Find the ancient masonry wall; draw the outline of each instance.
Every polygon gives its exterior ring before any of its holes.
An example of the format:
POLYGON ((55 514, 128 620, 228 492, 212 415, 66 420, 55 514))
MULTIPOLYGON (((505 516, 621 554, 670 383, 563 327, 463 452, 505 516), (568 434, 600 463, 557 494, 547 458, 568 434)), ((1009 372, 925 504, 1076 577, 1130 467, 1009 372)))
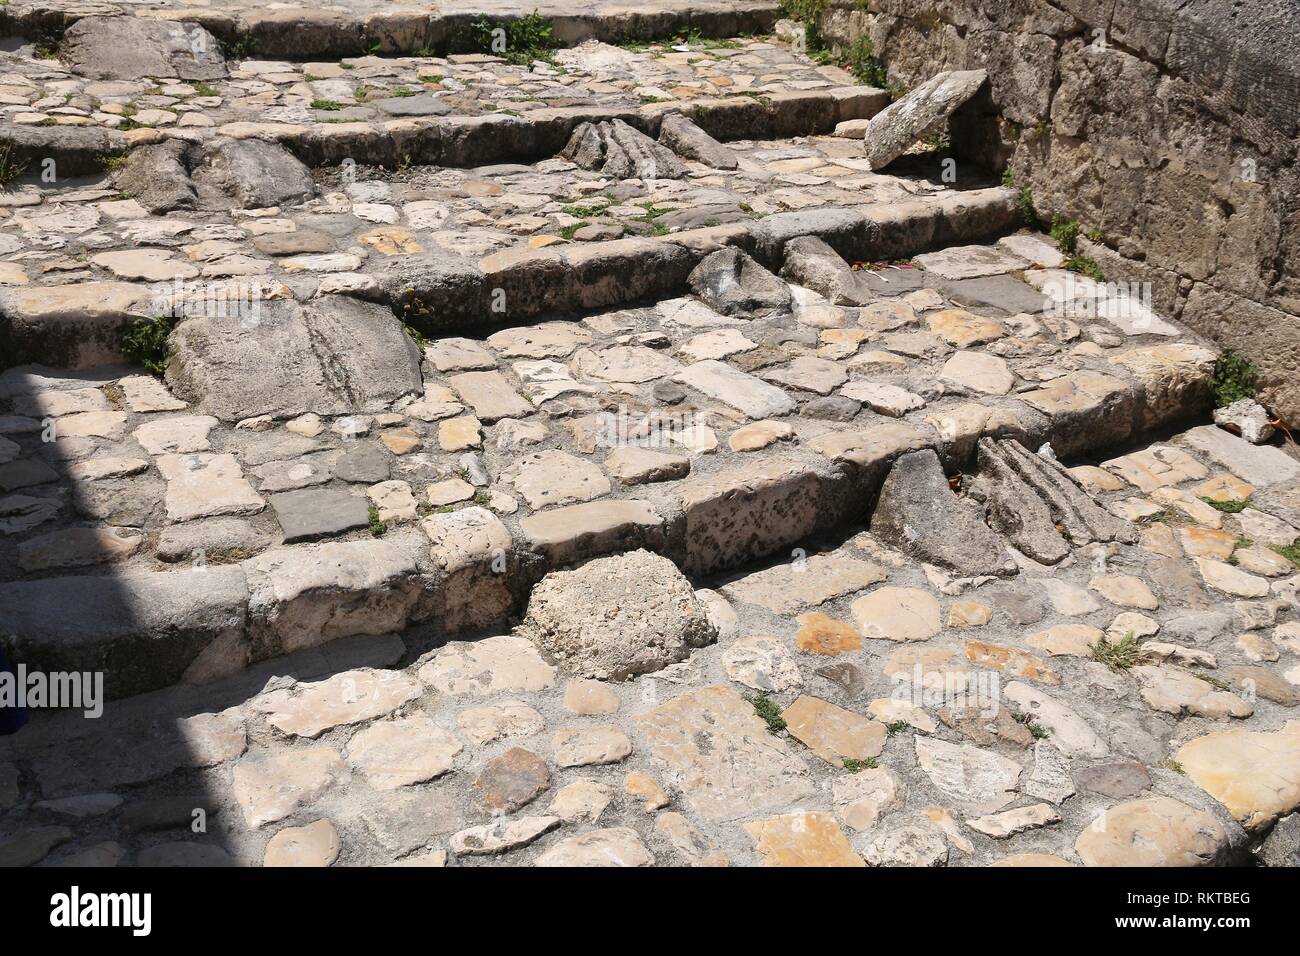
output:
POLYGON ((1002 145, 1017 186, 1030 188, 1040 216, 1074 219, 1101 240, 1079 242, 1113 281, 1150 282, 1157 307, 1224 346, 1247 356, 1261 369, 1262 399, 1286 421, 1300 423, 1300 173, 1296 166, 1300 104, 1300 70, 1292 53, 1300 43, 1300 13, 1294 0, 1077 0, 835 0, 820 22, 827 42, 840 48, 867 32, 892 81, 912 87, 942 69, 986 69, 1003 118, 1002 145))

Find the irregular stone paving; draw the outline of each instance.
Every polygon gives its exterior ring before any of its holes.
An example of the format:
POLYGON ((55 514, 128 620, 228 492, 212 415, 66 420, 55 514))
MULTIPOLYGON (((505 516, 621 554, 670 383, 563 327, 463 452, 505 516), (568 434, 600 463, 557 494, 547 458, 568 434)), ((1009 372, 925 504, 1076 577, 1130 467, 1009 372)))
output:
POLYGON ((296 127, 340 123, 382 124, 393 120, 450 115, 472 116, 555 107, 635 108, 656 103, 685 104, 695 99, 829 90, 854 85, 852 76, 836 66, 814 65, 785 46, 751 38, 674 47, 668 43, 614 46, 596 41, 554 52, 555 63, 516 64, 487 53, 453 54, 447 57, 347 56, 327 63, 240 59, 227 62, 228 75, 188 82, 166 77, 104 80, 88 78, 54 60, 7 53, 0 59, 5 89, 4 122, 16 125, 94 126, 123 131, 143 129, 240 132, 240 124, 257 124, 270 133, 278 123, 296 127))
MULTIPOLYGON (((417 106, 467 115, 574 103, 642 109, 737 92, 778 95, 847 87, 848 78, 762 40, 697 50, 581 48, 526 70, 481 56, 288 64, 242 60, 206 84, 83 80, 48 61, 8 53, 6 123, 120 126, 137 145, 170 138, 207 146, 195 207, 152 216, 113 179, 5 193, 0 238, 4 314, 58 334, 62 321, 141 313, 140 298, 208 301, 223 282, 255 283, 264 311, 245 325, 194 314, 172 334, 166 378, 111 364, 111 344, 78 340, 82 370, 27 366, 0 372, 0 606, 18 659, 105 672, 111 701, 102 721, 40 712, 24 734, 0 740, 0 864, 798 865, 1177 864, 1239 861, 1300 803, 1298 571, 1281 552, 1300 535, 1300 461, 1277 446, 1253 446, 1202 420, 1215 353, 1159 315, 1065 310, 1094 296, 1046 237, 1025 233, 975 245, 950 241, 970 194, 918 176, 873 174, 852 135, 727 142, 736 170, 687 161, 683 180, 612 180, 556 157, 527 165, 305 171, 256 138, 299 123, 323 130, 417 106), (813 218, 695 247, 676 297, 563 314, 545 308, 550 265, 528 278, 545 320, 411 337, 388 308, 425 251, 483 261, 515 249, 687 232, 805 211, 813 218), (914 543, 935 527, 862 527, 894 459, 923 449, 927 496, 967 491, 966 519, 992 491, 962 477, 992 436, 1058 457, 1099 505, 1134 528, 1093 544, 1075 527, 1049 567, 1012 552, 971 578, 958 550, 914 543), (691 635, 674 635, 675 614, 653 614, 656 649, 622 648, 636 666, 590 666, 606 646, 548 658, 537 617, 511 632, 547 571, 640 548, 667 556, 643 582, 666 592, 640 610, 691 606, 691 635), (905 261, 849 264, 831 249, 871 224, 891 241, 914 230, 949 243, 905 261)), ((620 588, 602 588, 591 564, 576 576, 595 621, 615 621, 646 555, 626 560, 620 588)), ((454 275, 426 308, 455 308, 454 275)), ((908 526, 955 510, 907 506, 908 526)))
POLYGON ((501 631, 428 649, 420 635, 349 638, 260 665, 226 682, 163 691, 115 703, 100 722, 38 714, 30 732, 4 740, 0 751, 1 859, 18 863, 349 865, 1195 865, 1240 861, 1300 804, 1300 570, 1265 543, 1300 538, 1299 482, 1283 451, 1246 480, 1231 469, 1239 439, 1208 425, 1070 469, 1097 502, 1139 529, 1138 544, 1084 545, 1050 569, 1014 553, 1018 575, 965 579, 894 552, 861 528, 739 573, 696 581, 718 638, 681 662, 621 683, 568 678, 529 641, 501 631), (788 728, 772 734, 747 697, 760 692, 782 712, 788 728), (922 597, 939 612, 934 626, 917 632, 904 591, 922 597), (1208 498, 1247 507, 1193 516, 1178 505, 1208 498), (1101 641, 1132 648, 1128 660, 1094 656, 1101 641), (190 830, 197 809, 207 832, 190 830))

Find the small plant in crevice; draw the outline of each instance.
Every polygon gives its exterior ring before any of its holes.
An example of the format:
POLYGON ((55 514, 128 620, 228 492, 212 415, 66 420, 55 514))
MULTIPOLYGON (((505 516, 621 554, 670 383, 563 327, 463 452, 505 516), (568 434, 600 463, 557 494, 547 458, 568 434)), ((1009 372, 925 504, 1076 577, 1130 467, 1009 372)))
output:
POLYGON ((1167 757, 1156 765, 1163 769, 1169 770, 1179 774, 1185 774, 1185 770, 1182 764, 1172 757, 1167 757))
POLYGON ((1008 188, 1015 188, 1015 175, 1012 167, 1006 167, 1001 174, 1001 186, 1008 188))
POLYGON ((514 19, 497 21, 484 15, 471 23, 469 28, 474 45, 482 52, 500 56, 513 64, 526 66, 537 60, 549 63, 553 61, 553 51, 560 45, 554 34, 553 21, 535 10, 531 13, 514 19))
POLYGON ((1216 407, 1222 408, 1239 400, 1254 397, 1257 389, 1257 369, 1249 360, 1227 349, 1217 358, 1212 379, 1212 387, 1216 407))
POLYGON ((907 721, 900 720, 886 724, 887 734, 892 737, 905 731, 910 725, 907 721))
POLYGON ((852 41, 841 59, 841 65, 861 83, 883 89, 887 87, 889 81, 885 67, 875 54, 874 44, 870 36, 864 32, 852 41))
POLYGON ((384 535, 388 530, 388 526, 387 522, 381 519, 378 507, 373 502, 368 504, 368 528, 371 535, 376 538, 384 535))
POLYGON ((1236 514, 1241 512, 1247 508, 1249 504, 1249 499, 1243 500, 1229 500, 1223 501, 1211 498, 1207 496, 1201 496, 1200 500, 1214 509, 1224 513, 1232 514, 1236 514))
POLYGON ((257 41, 255 36, 248 34, 242 34, 227 40, 217 39, 224 59, 238 61, 250 58, 256 53, 257 41))
POLYGON ((1093 659, 1105 664, 1114 671, 1128 670, 1137 663, 1139 650, 1134 633, 1130 631, 1117 641, 1112 642, 1105 636, 1101 637, 1092 648, 1093 659))
POLYGON ((120 351, 127 360, 141 366, 154 375, 160 377, 165 373, 167 362, 167 340, 177 321, 174 317, 154 317, 134 320, 123 333, 120 345, 120 351))
POLYGON ((1076 255, 1078 239, 1081 230, 1077 221, 1064 219, 1058 216, 1054 216, 1050 226, 1049 233, 1051 237, 1057 244, 1059 250, 1068 256, 1076 255))
POLYGON ((850 773, 856 774, 866 769, 878 769, 878 763, 875 758, 869 757, 864 759, 848 758, 843 758, 842 763, 843 769, 850 773))
POLYGON ((771 734, 778 735, 786 730, 787 724, 781 713, 781 707, 765 692, 758 692, 757 694, 744 696, 746 700, 751 703, 757 715, 766 722, 768 730, 771 734))
POLYGON ((1018 203, 1024 225, 1031 229, 1039 229, 1040 221, 1035 205, 1033 191, 1028 187, 1022 187, 1019 191, 1018 203))
POLYGON ((1012 717, 1014 721, 1024 725, 1034 739, 1045 739, 1050 735, 1050 731, 1041 725, 1033 721, 1032 715, 1014 710, 1012 717))
POLYGON ((14 181, 23 175, 27 168, 27 164, 14 158, 11 146, 7 143, 0 146, 0 189, 5 189, 14 181))
POLYGON ((1300 541, 1289 545, 1279 546, 1274 546, 1273 550, 1280 555, 1293 563, 1298 568, 1300 568, 1300 541))

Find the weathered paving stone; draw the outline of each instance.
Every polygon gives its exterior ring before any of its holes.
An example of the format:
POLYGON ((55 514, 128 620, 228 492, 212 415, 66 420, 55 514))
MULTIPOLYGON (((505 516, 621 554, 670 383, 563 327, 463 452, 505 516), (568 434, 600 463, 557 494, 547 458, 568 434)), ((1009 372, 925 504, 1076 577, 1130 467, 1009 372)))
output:
POLYGON ((1300 722, 1290 720, 1282 730, 1274 732, 1231 730, 1207 734, 1183 745, 1174 755, 1189 777, 1218 800, 1247 829, 1255 831, 1265 828, 1279 817, 1290 813, 1300 806, 1300 722))
POLYGON ((549 848, 537 858, 534 865, 546 867, 636 867, 654 865, 655 858, 634 829, 624 827, 591 831, 587 833, 565 838, 549 848))
POLYGON ((1043 827, 1061 821, 1060 814, 1052 807, 1046 804, 1037 804, 1026 807, 1004 811, 1000 813, 967 820, 967 825, 979 832, 996 839, 1006 839, 1026 831, 1043 827))
POLYGON ((749 574, 726 585, 722 591, 729 599, 762 607, 778 615, 786 615, 809 606, 816 606, 838 597, 849 594, 885 580, 886 570, 871 562, 825 554, 815 554, 797 561, 779 564, 765 570, 749 574))
POLYGON ((776 810, 813 793, 804 763, 780 740, 771 735, 750 704, 730 688, 715 686, 689 691, 636 718, 637 729, 647 743, 650 754, 663 769, 668 784, 681 793, 694 812, 707 821, 718 822, 776 810))
POLYGON ((235 766, 232 792, 248 825, 255 828, 286 818, 300 809, 309 806, 346 775, 346 768, 339 754, 334 748, 324 744, 302 749, 285 750, 247 756, 235 766))
POLYGON ((632 752, 632 743, 623 732, 614 726, 585 726, 557 729, 552 742, 554 748, 553 759, 557 767, 564 768, 611 764, 621 762, 632 752))
POLYGON ((414 698, 419 692, 419 683, 410 677, 398 671, 345 671, 321 682, 296 685, 290 688, 275 690, 252 701, 253 708, 265 714, 268 722, 283 733, 312 739, 337 726, 362 722, 387 714, 414 698))
POLYGON ((787 414, 794 409, 794 400, 781 389, 724 363, 712 359, 693 364, 674 376, 674 380, 691 387, 736 409, 753 419, 766 419, 787 414))
POLYGON ((946 866, 951 855, 944 833, 937 827, 923 822, 919 823, 896 823, 871 836, 863 848, 863 856, 868 864, 874 867, 927 867, 946 866))
POLYGON ((551 776, 544 760, 531 751, 515 746, 487 762, 473 781, 476 802, 484 812, 492 814, 510 813, 526 805, 550 787, 551 776))
POLYGON ((735 641, 725 651, 722 660, 723 668, 729 678, 748 687, 767 692, 783 692, 801 687, 803 682, 798 663, 786 646, 785 642, 777 638, 762 636, 752 636, 735 641))
POLYGON ((654 671, 687 658, 692 650, 716 641, 716 631, 687 580, 668 559, 639 550, 627 554, 595 560, 576 570, 551 572, 533 589, 522 630, 574 675, 615 681, 654 671))
POLYGON ((458 714, 457 723, 462 733, 476 743, 485 744, 501 738, 529 737, 538 733, 545 727, 545 721, 541 714, 521 701, 506 700, 499 703, 467 708, 458 714))
POLYGON ((127 559, 144 544, 144 535, 131 529, 107 527, 73 527, 23 541, 18 548, 18 567, 29 572, 96 564, 127 559))
POLYGON ((809 612, 798 616, 800 628, 795 638, 795 646, 800 651, 819 655, 834 656, 862 649, 862 639, 860 633, 851 625, 846 622, 840 621, 820 612, 809 612))
POLYGON ((1255 710, 1251 704, 1237 695, 1225 690, 1218 690, 1215 685, 1195 675, 1164 666, 1140 665, 1130 670, 1140 684, 1142 697, 1152 709, 1179 716, 1186 714, 1212 718, 1233 717, 1248 718, 1255 710))
POLYGON ((167 454, 158 458, 155 463, 167 483, 165 504, 168 521, 180 522, 203 517, 255 514, 265 508, 265 503, 244 477, 233 455, 225 454, 193 454, 185 455, 167 454))
POLYGON ((278 493, 271 496, 270 504, 283 531, 285 542, 307 541, 338 534, 369 525, 369 513, 365 497, 336 489, 310 489, 278 493))
POLYGON ((957 745, 918 735, 914 742, 919 766, 937 788, 969 812, 976 814, 985 814, 999 811, 1013 800, 1022 768, 1018 763, 995 753, 966 744, 957 745))
POLYGON ((851 609, 855 624, 865 637, 903 642, 928 640, 940 631, 941 625, 941 611, 939 603, 929 592, 915 588, 887 586, 879 588, 853 602, 851 609))
POLYGON ((8 837, 0 843, 0 866, 11 867, 26 867, 41 862, 56 847, 73 838, 73 830, 62 826, 45 826, 31 828, 8 837))
POLYGON ((747 823, 744 828, 755 841, 755 848, 762 857, 764 866, 797 867, 863 867, 867 864, 854 851, 832 815, 824 812, 800 812, 747 823))
POLYGON ((418 675, 420 680, 442 694, 482 696, 499 692, 520 692, 541 690, 553 685, 556 671, 541 656, 532 642, 523 637, 511 636, 496 636, 473 642, 450 642, 433 659, 419 668, 418 675))
POLYGON ((580 779, 564 786, 557 791, 548 808, 548 813, 557 816, 566 822, 583 821, 595 824, 615 797, 615 790, 612 786, 592 780, 580 779))
POLYGON ((331 820, 322 819, 301 827, 286 828, 276 833, 268 843, 262 865, 270 867, 329 867, 337 858, 341 848, 339 835, 331 820))
POLYGON ((885 725, 814 697, 805 695, 800 697, 782 712, 789 734, 830 764, 842 764, 845 759, 863 761, 878 756, 884 748, 886 737, 885 725))
POLYGON ((458 856, 500 854, 530 844, 544 834, 560 826, 563 821, 557 816, 531 816, 513 820, 503 820, 459 831, 450 838, 449 847, 452 853, 458 856))
POLYGON ((1213 816, 1167 797, 1157 796, 1120 804, 1105 811, 1077 837, 1075 848, 1086 866, 1199 866, 1216 864, 1227 849, 1227 833, 1213 816))
POLYGON ((609 493, 611 489, 610 481, 595 464, 557 450, 548 450, 524 455, 502 474, 502 480, 511 483, 533 509, 538 509, 553 505, 573 504, 588 501, 609 493))

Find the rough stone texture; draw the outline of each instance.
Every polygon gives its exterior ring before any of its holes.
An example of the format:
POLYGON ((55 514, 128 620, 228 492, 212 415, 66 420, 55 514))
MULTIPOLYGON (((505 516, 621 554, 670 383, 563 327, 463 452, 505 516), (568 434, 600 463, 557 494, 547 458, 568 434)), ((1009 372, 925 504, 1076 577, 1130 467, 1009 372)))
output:
POLYGON ((230 196, 244 208, 263 208, 300 202, 312 198, 316 189, 309 169, 280 145, 253 139, 241 140, 221 139, 204 151, 201 161, 193 171, 194 182, 201 188, 212 188, 230 196))
POLYGON ((66 30, 60 49, 61 57, 76 74, 105 80, 136 80, 143 77, 174 78, 185 80, 212 80, 226 77, 227 70, 219 41, 199 24, 192 22, 174 22, 164 19, 90 16, 79 20, 66 30))
POLYGON ((685 793, 688 804, 704 819, 717 822, 781 808, 812 793, 812 785, 806 776, 806 767, 784 742, 772 736, 747 701, 729 687, 713 686, 690 691, 637 718, 637 724, 653 758, 664 768, 668 782, 685 793))
POLYGON ((607 680, 624 680, 686 659, 692 650, 716 641, 716 631, 687 579, 665 558, 640 550, 619 556, 595 559, 577 570, 551 572, 533 589, 522 630, 573 674, 607 680))
POLYGON ((619 118, 607 123, 585 123, 577 128, 561 155, 586 169, 597 170, 616 179, 676 179, 686 175, 686 170, 672 150, 655 142, 619 118))
POLYGON ((1297 193, 1296 139, 1300 82, 1292 54, 1298 38, 1293 9, 1265 0, 1232 5, 1144 0, 1119 5, 1072 0, 1028 0, 996 5, 960 0, 922 19, 907 0, 880 0, 867 12, 838 4, 820 22, 828 42, 847 45, 858 34, 868 33, 891 78, 913 86, 932 79, 937 70, 986 70, 993 105, 1008 121, 989 151, 997 160, 1009 161, 1019 187, 1030 187, 1040 216, 1072 219, 1101 233, 1102 243, 1080 240, 1081 252, 1096 259, 1111 282, 1150 282, 1154 307, 1247 356, 1262 369, 1263 403, 1292 423, 1300 419, 1300 286, 1300 244, 1294 224, 1294 197, 1297 193), (1127 156, 1121 170, 1110 159, 1127 156))
POLYGON ((688 281, 693 292, 709 307, 722 314, 749 317, 761 317, 788 311, 792 308, 792 297, 787 285, 740 249, 721 249, 703 259, 689 275, 688 281))
POLYGON ((924 561, 950 569, 963 577, 1015 574, 1017 569, 998 536, 985 525, 978 510, 957 498, 950 488, 936 454, 930 450, 907 453, 897 459, 883 485, 871 523, 872 531, 883 541, 924 561))
POLYGON ((944 124, 956 109, 972 97, 987 80, 987 75, 982 69, 969 71, 940 73, 895 102, 871 119, 866 128, 864 139, 865 152, 872 169, 878 170, 888 165, 927 132, 944 124))
POLYGON ((687 159, 692 159, 717 169, 736 169, 739 163, 736 155, 686 117, 678 113, 667 113, 660 124, 659 142, 678 155, 687 159))
POLYGON ((291 302, 262 302, 260 320, 250 323, 237 316, 189 318, 173 333, 167 381, 175 393, 223 420, 236 421, 266 414, 285 418, 308 412, 335 414, 376 410, 402 395, 421 391, 420 353, 391 313, 382 307, 339 296, 327 296, 304 307, 291 302))

